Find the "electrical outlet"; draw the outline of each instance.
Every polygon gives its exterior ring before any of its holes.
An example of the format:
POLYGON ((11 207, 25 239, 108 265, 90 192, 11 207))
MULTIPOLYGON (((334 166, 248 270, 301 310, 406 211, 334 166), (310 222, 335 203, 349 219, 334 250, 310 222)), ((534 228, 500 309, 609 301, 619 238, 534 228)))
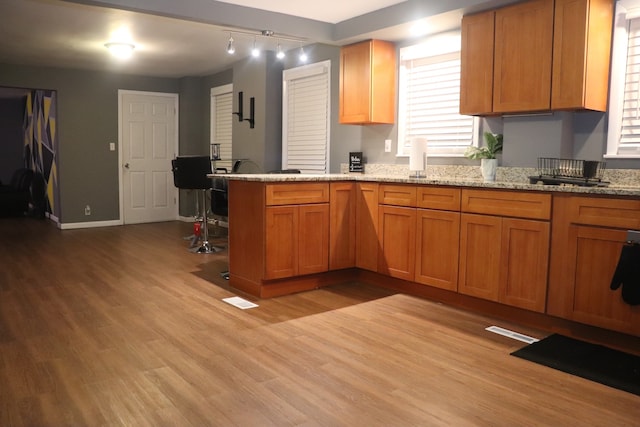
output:
POLYGON ((385 152, 391 152, 391 139, 386 139, 385 142, 385 152))
POLYGON ((84 210, 85 216, 90 216, 91 214, 91 209, 90 205, 86 205, 84 210))
POLYGON ((109 145, 109 149, 110 151, 114 151, 116 150, 116 146, 115 142, 110 142, 109 145))

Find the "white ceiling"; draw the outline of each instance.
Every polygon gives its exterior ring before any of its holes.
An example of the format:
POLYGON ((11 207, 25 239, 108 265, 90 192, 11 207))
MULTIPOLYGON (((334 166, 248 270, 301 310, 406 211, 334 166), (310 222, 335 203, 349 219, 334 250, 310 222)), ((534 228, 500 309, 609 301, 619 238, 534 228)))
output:
POLYGON ((404 2, 406 0, 366 0, 362 1, 344 0, 307 1, 295 0, 218 0, 222 2, 297 16, 335 24, 349 19, 358 16, 396 4, 404 2))
MULTIPOLYGON (((229 68, 235 62, 248 55, 255 36, 233 32, 237 52, 233 57, 225 52, 230 28, 251 28, 256 34, 265 25, 271 24, 294 31, 277 33, 282 35, 289 34, 305 38, 304 42, 279 39, 284 51, 312 44, 317 41, 339 45, 372 37, 396 41, 408 38, 407 26, 411 23, 362 31, 342 40, 327 40, 327 37, 307 38, 305 34, 323 32, 331 34, 334 22, 342 22, 393 5, 400 7, 410 3, 393 0, 322 0, 313 2, 296 0, 170 0, 166 3, 150 0, 0 0, 0 62, 15 64, 114 71, 130 74, 164 77, 177 77, 207 75, 229 68), (129 33, 130 40, 136 45, 134 56, 129 61, 116 61, 103 45, 114 38, 114 32, 123 28, 129 33), (211 17, 226 16, 229 22, 215 22, 211 17), (146 13, 133 12, 131 4, 144 9, 146 13), (199 19, 198 10, 207 12, 209 16, 199 19), (165 16, 171 14, 185 19, 165 16), (120 5, 117 8, 102 7, 120 5), (161 7, 172 12, 167 14, 161 7)), ((458 26, 462 9, 439 15, 433 20, 433 32, 458 26)), ((268 50, 275 50, 276 40, 272 38, 256 37, 256 43, 268 50)), ((357 28, 349 22, 347 28, 357 28)))

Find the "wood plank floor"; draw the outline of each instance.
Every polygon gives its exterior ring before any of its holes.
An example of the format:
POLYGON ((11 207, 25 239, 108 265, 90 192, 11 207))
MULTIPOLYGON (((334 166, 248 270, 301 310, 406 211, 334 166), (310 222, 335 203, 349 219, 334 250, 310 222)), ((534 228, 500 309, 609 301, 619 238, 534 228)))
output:
POLYGON ((364 284, 353 283, 267 300, 254 300, 260 307, 243 311, 220 300, 236 294, 218 274, 226 268, 226 252, 208 255, 189 253, 183 236, 190 232, 190 224, 177 222, 79 230, 58 230, 50 222, 30 219, 0 219, 0 426, 535 426, 640 426, 640 397, 512 357, 509 353, 525 344, 483 330, 493 324, 540 337, 543 333, 364 284))

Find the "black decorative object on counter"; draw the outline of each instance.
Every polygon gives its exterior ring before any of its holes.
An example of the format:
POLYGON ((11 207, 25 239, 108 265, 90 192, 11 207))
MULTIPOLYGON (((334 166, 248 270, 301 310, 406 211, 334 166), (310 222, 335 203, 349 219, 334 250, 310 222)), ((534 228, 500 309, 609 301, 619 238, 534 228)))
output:
POLYGON ((529 177, 531 184, 542 183, 546 185, 568 185, 594 187, 605 187, 611 184, 607 181, 603 181, 603 177, 606 163, 602 161, 593 161, 572 159, 550 158, 538 158, 538 171, 539 175, 529 177))
POLYGON ((364 165, 362 152, 350 152, 349 155, 349 172, 364 172, 364 165))

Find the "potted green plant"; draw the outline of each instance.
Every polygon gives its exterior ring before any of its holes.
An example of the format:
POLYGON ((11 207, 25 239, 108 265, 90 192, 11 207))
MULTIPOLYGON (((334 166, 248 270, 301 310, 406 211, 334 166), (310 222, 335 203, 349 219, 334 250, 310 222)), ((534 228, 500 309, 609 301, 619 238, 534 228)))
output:
POLYGON ((481 147, 470 146, 465 153, 465 157, 472 159, 481 159, 481 170, 484 181, 489 182, 495 181, 496 172, 498 163, 497 154, 502 153, 503 143, 503 134, 495 134, 488 132, 484 132, 485 145, 481 147))

